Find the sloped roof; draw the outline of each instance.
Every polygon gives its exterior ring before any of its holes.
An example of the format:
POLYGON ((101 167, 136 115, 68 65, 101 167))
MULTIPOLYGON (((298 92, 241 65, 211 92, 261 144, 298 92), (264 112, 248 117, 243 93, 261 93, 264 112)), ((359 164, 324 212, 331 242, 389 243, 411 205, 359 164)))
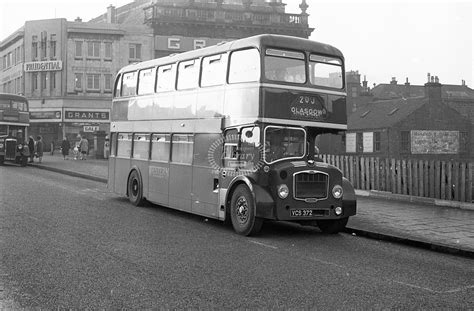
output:
MULTIPOLYGON (((418 85, 392 84, 380 84, 375 86, 371 91, 375 99, 391 99, 400 98, 425 96, 425 87, 418 85)), ((442 98, 449 99, 458 99, 467 100, 472 99, 474 102, 474 90, 464 85, 451 85, 443 84, 441 89, 442 93, 442 98)))
POLYGON ((417 98, 388 100, 371 102, 360 108, 348 117, 348 130, 366 129, 373 128, 385 128, 390 127, 405 118, 424 105, 428 103, 428 99, 423 97, 417 98))
POLYGON ((446 103, 448 106, 457 111, 463 116, 469 119, 471 123, 473 123, 474 125, 474 101, 470 102, 465 102, 453 101, 447 100, 446 103))

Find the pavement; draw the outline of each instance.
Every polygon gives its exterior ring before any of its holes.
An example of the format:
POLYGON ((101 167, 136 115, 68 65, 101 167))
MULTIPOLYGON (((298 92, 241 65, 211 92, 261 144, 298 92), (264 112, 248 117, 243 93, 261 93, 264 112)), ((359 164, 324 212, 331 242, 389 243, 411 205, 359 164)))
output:
MULTIPOLYGON (((470 258, 474 258, 474 204, 470 203, 447 201, 403 195, 397 195, 386 192, 356 190, 357 198, 357 215, 351 217, 348 223, 346 232, 356 235, 410 245, 436 251, 448 253, 470 258)), ((68 160, 64 160, 60 154, 51 155, 46 153, 41 164, 36 159, 32 166, 60 173, 106 183, 108 174, 108 161, 104 159, 97 159, 90 157, 85 160, 75 160, 70 156, 68 160)))

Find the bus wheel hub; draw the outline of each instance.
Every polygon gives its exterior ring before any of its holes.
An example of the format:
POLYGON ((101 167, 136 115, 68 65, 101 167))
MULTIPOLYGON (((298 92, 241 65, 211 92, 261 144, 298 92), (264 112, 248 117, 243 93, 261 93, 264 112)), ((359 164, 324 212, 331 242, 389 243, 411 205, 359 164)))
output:
POLYGON ((236 204, 237 208, 237 216, 239 220, 241 223, 245 223, 247 221, 248 217, 248 206, 247 201, 245 197, 239 197, 236 204))

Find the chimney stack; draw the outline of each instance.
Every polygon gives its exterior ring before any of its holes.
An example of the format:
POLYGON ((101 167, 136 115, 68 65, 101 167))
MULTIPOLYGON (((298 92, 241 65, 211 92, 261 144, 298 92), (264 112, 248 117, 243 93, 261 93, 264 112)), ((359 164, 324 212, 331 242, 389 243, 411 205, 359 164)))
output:
POLYGON ((428 73, 428 76, 431 81, 425 84, 425 97, 427 97, 430 103, 432 102, 436 102, 441 103, 442 101, 442 97, 441 86, 443 86, 439 83, 439 79, 438 76, 430 76, 428 73))
POLYGON ((393 85, 397 85, 397 81, 395 77, 392 77, 392 79, 390 83, 391 84, 393 85))
POLYGON ((116 23, 116 9, 113 5, 109 5, 109 7, 107 7, 107 23, 112 24, 116 23))
POLYGON ((79 17, 78 17, 73 21, 78 22, 82 22, 82 19, 79 17))

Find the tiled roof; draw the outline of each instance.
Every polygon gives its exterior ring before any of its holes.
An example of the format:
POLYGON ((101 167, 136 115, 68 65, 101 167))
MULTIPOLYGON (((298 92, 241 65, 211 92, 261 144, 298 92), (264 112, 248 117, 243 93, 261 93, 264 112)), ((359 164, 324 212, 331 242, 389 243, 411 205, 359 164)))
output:
MULTIPOLYGON (((393 99, 398 98, 417 97, 425 95, 425 87, 418 85, 411 85, 407 86, 403 84, 380 84, 375 86, 371 91, 375 99, 393 99)), ((448 99, 472 99, 474 102, 474 90, 466 86, 460 85, 442 85, 442 97, 448 99)))
POLYGON ((360 108, 348 117, 348 129, 350 130, 376 128, 385 128, 390 127, 403 119, 429 102, 427 98, 419 97, 420 98, 399 99, 371 102, 360 108))

